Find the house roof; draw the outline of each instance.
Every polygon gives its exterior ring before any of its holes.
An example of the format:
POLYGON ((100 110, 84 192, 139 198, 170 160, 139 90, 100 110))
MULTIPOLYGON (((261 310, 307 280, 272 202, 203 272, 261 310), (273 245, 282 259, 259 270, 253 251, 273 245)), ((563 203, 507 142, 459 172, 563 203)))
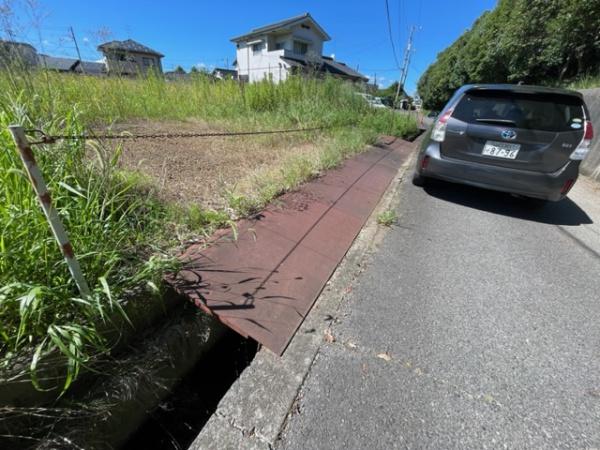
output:
MULTIPOLYGON (((320 61, 316 61, 316 69, 321 72, 329 73, 347 78, 350 78, 355 80, 368 81, 367 77, 343 63, 338 61, 336 61, 329 57, 321 57, 320 61)), ((282 60, 292 66, 302 68, 306 68, 310 65, 306 60, 287 57, 281 57, 282 60)))
POLYGON ((79 67, 86 73, 89 74, 101 74, 105 72, 106 72, 106 68, 105 63, 101 62, 84 61, 80 61, 79 67))
POLYGON ((119 50, 129 52, 143 53, 153 55, 160 57, 164 57, 164 55, 154 50, 131 39, 123 41, 119 41, 115 40, 108 42, 102 44, 98 46, 98 50, 102 51, 109 50, 119 50))
POLYGON ((220 68, 216 67, 212 72, 213 76, 214 75, 219 72, 219 73, 229 75, 237 75, 237 71, 236 69, 220 68))
POLYGON ((282 28, 286 28, 309 20, 316 30, 323 36, 324 40, 330 40, 331 38, 309 13, 305 13, 303 14, 286 19, 267 25, 253 29, 248 33, 231 38, 231 42, 236 42, 249 39, 258 35, 268 33, 282 28))
POLYGON ((0 39, 0 45, 10 46, 19 47, 27 47, 31 49, 36 53, 36 49, 31 44, 23 42, 14 41, 8 40, 4 40, 0 39))
POLYGON ((43 54, 38 55, 39 64, 43 67, 48 69, 67 72, 68 71, 73 71, 78 64, 80 60, 71 58, 55 57, 43 54))
POLYGON ((82 61, 73 58, 55 57, 39 53, 38 58, 39 65, 46 69, 55 70, 63 72, 68 72, 75 71, 78 67, 84 72, 90 74, 101 74, 105 72, 105 64, 101 62, 82 61))
POLYGON ((356 78, 360 78, 364 81, 368 81, 368 78, 364 75, 348 66, 344 62, 337 61, 332 58, 327 57, 323 57, 324 63, 329 68, 332 73, 337 73, 345 75, 351 77, 356 78))

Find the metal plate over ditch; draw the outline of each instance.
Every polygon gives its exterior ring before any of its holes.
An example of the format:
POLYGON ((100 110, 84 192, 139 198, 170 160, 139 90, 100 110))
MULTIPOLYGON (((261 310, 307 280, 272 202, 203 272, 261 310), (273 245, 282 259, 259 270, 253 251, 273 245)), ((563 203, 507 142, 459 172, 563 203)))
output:
POLYGON ((340 168, 329 171, 323 176, 306 184, 296 192, 286 194, 276 200, 264 211, 251 220, 243 220, 238 225, 236 240, 231 232, 220 233, 209 247, 192 246, 183 254, 184 268, 171 283, 199 307, 217 318, 245 337, 251 337, 277 354, 282 355, 296 331, 310 310, 321 291, 366 221, 399 168, 409 156, 412 147, 405 141, 388 139, 372 149, 349 160, 340 168))

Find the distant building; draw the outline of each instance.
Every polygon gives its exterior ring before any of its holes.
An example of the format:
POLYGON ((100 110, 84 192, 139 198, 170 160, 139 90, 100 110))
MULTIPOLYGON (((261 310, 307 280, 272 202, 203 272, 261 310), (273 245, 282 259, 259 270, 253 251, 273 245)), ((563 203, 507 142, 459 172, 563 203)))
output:
POLYGON ((106 74, 106 65, 104 61, 80 61, 78 68, 80 72, 90 75, 101 75, 106 74))
POLYGON ((23 67, 28 68, 37 66, 38 62, 38 55, 36 50, 32 45, 25 43, 12 41, 0 40, 0 68, 15 65, 18 67, 23 67))
POLYGON ((233 69, 216 68, 212 71, 211 75, 216 78, 219 79, 237 79, 237 70, 233 69))
POLYGON ((71 58, 57 57, 42 54, 38 54, 38 65, 44 69, 65 73, 76 73, 92 75, 102 75, 106 73, 106 65, 102 62, 82 61, 78 59, 71 58))
POLYGON ((367 77, 331 57, 322 57, 323 43, 332 39, 309 13, 300 15, 252 30, 248 33, 235 37, 230 40, 236 44, 236 63, 238 77, 242 80, 252 82, 269 79, 275 82, 283 81, 292 73, 307 73, 328 74, 356 82, 364 82, 368 81, 367 77))
POLYGON ((131 39, 123 41, 112 41, 99 45, 97 49, 104 54, 108 74, 127 75, 136 75, 148 73, 150 71, 160 74, 163 73, 161 59, 164 55, 131 39))
POLYGON ((171 81, 182 81, 189 80, 190 78, 190 74, 185 72, 174 70, 170 71, 164 72, 164 76, 166 80, 171 81))

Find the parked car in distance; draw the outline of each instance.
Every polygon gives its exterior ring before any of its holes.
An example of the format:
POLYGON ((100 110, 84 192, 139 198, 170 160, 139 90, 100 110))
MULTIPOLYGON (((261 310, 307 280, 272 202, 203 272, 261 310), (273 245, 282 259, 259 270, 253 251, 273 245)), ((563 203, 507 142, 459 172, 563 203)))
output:
POLYGON ((423 186, 429 178, 434 178, 491 189, 543 200, 559 201, 566 196, 578 178, 580 164, 589 151, 593 132, 588 110, 580 93, 569 90, 536 86, 495 84, 491 85, 466 85, 459 89, 445 106, 429 131, 420 150, 413 178, 413 184, 423 186))
POLYGON ((387 106, 383 103, 381 98, 380 97, 376 97, 366 93, 357 93, 357 96, 358 95, 365 99, 370 106, 376 108, 387 108, 387 106))

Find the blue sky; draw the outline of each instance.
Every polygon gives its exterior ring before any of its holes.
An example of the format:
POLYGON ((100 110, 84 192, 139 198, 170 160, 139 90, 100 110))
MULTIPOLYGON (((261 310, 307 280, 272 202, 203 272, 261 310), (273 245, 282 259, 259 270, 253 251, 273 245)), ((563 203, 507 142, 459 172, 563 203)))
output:
MULTIPOLYGON (((385 86, 399 78, 388 35, 384 0, 365 1, 353 0, 338 1, 328 0, 287 1, 283 0, 226 1, 184 0, 158 1, 124 0, 83 1, 79 0, 39 0, 35 18, 19 0, 13 0, 15 15, 22 28, 16 32, 19 38, 29 41, 41 51, 58 56, 76 56, 75 49, 67 28, 73 26, 84 59, 97 60, 100 56, 94 48, 104 39, 134 39, 165 54, 163 65, 168 70, 180 65, 187 69, 194 65, 202 65, 210 68, 232 62, 235 56, 234 46, 228 39, 256 27, 308 11, 333 38, 325 44, 324 54, 334 54, 336 58, 355 68, 385 86)), ((482 12, 493 8, 497 0, 389 0, 394 40, 401 62, 411 24, 417 26, 411 65, 407 80, 407 91, 413 92, 420 75, 435 58, 438 53, 454 41, 482 12)))

